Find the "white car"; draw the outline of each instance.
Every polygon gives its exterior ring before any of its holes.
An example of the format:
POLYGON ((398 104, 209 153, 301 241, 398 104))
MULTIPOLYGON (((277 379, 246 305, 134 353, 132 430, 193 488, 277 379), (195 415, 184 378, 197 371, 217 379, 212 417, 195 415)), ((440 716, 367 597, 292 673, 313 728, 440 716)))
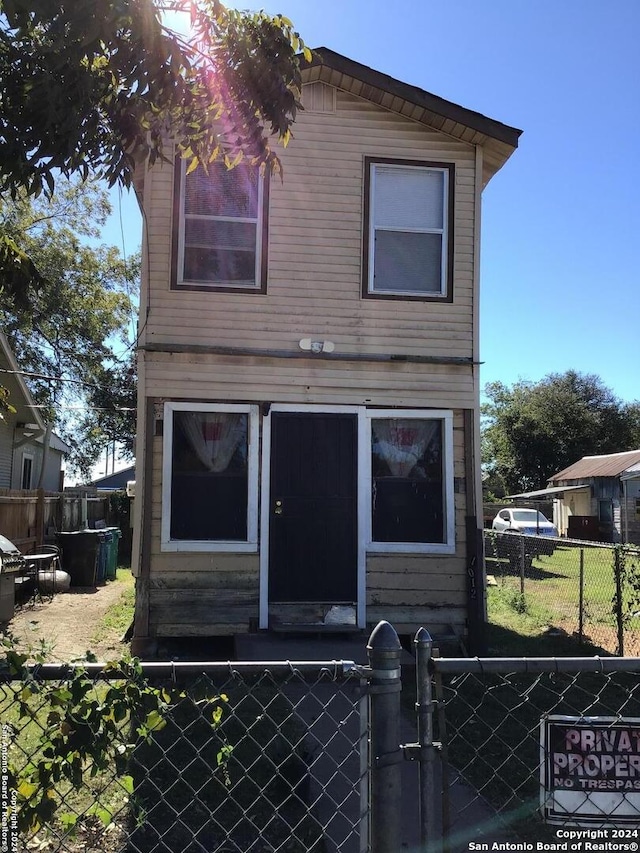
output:
POLYGON ((501 509, 492 521, 492 529, 501 532, 519 533, 525 535, 536 535, 558 537, 558 529, 539 511, 534 509, 518 508, 501 509))

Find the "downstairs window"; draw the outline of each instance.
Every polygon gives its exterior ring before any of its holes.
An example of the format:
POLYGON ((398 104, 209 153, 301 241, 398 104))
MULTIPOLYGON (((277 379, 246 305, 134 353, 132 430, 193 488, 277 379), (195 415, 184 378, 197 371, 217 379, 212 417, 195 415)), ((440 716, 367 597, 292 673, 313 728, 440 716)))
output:
POLYGON ((163 550, 200 550, 255 551, 257 547, 257 407, 248 406, 201 404, 167 403, 165 407, 162 538, 163 550))

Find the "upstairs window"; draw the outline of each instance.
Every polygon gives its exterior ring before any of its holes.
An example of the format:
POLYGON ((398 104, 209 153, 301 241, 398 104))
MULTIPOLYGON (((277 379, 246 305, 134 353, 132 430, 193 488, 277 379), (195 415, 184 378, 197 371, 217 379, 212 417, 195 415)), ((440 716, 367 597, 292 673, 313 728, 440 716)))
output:
POLYGON ((452 300, 453 229, 452 224, 453 200, 453 165, 426 163, 366 159, 364 264, 365 276, 363 291, 366 296, 452 300))
POLYGON ((264 292, 266 285, 267 179, 260 175, 259 167, 243 163, 230 170, 220 162, 210 164, 207 173, 201 166, 187 175, 185 162, 179 161, 176 168, 177 202, 177 220, 175 230, 178 244, 174 246, 174 288, 206 290, 235 290, 264 292))

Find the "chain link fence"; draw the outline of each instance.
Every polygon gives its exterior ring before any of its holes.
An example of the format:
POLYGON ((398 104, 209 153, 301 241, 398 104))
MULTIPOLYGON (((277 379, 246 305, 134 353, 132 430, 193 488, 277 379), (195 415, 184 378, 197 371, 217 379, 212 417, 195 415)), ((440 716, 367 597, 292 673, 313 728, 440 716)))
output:
POLYGON ((206 663, 88 664, 77 670, 57 665, 28 666, 13 652, 13 670, 0 671, 0 717, 2 725, 0 808, 2 853, 32 850, 71 853, 392 853, 407 847, 424 851, 601 849, 557 846, 559 835, 577 825, 610 840, 623 831, 640 834, 640 657, 533 658, 440 658, 426 629, 415 636, 412 661, 402 674, 401 660, 408 656, 391 624, 381 621, 368 640, 368 667, 345 661, 287 663, 206 663))
MULTIPOLYGON (((637 838, 640 816, 640 660, 636 659, 432 659, 431 666, 435 704, 435 735, 441 742, 445 839, 453 849, 469 849, 469 842, 550 843, 569 837, 561 828, 580 826, 599 832, 572 837, 603 838, 637 838), (456 789, 463 785, 468 794, 464 802, 457 801, 455 821, 451 819, 451 803, 456 789)), ((434 808, 441 807, 437 793, 434 808)))
POLYGON ((539 536, 529 536, 485 530, 484 534, 487 577, 498 594, 517 610, 529 613, 552 630, 574 636, 581 645, 590 645, 593 650, 614 654, 640 655, 640 549, 630 546, 612 545, 539 536))
POLYGON ((95 665, 86 667, 86 675, 66 677, 62 668, 50 665, 34 668, 25 682, 6 680, 0 687, 4 796, 4 850, 79 851, 119 851, 123 853, 234 853, 294 853, 344 851, 356 853, 368 849, 368 724, 366 682, 354 664, 333 662, 308 664, 147 664, 125 680, 95 665))

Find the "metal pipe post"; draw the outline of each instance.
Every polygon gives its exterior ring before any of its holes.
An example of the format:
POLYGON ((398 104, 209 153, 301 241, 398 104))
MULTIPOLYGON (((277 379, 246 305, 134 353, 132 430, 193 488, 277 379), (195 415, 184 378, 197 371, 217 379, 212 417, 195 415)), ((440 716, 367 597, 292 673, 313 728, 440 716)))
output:
POLYGON ((435 815, 436 792, 435 777, 435 754, 433 742, 433 703, 430 667, 433 643, 431 636, 425 628, 420 628, 413 641, 416 649, 416 678, 417 696, 416 707, 418 727, 418 742, 420 747, 419 778, 420 799, 419 804, 421 850, 425 853, 433 848, 436 838, 435 815))
POLYGON ((387 621, 381 621, 372 632, 367 647, 368 658, 371 669, 369 690, 370 702, 371 822, 371 853, 396 853, 399 848, 401 793, 401 771, 402 753, 400 747, 401 677, 400 663, 401 645, 395 630, 387 621))
POLYGON ((579 557, 579 627, 578 632, 579 644, 582 645, 584 640, 584 549, 581 547, 579 557))
POLYGON ((622 563, 620 546, 614 547, 614 569, 616 593, 616 608, 615 606, 617 627, 618 643, 617 655, 624 656, 624 620, 622 572, 623 567, 622 563))

